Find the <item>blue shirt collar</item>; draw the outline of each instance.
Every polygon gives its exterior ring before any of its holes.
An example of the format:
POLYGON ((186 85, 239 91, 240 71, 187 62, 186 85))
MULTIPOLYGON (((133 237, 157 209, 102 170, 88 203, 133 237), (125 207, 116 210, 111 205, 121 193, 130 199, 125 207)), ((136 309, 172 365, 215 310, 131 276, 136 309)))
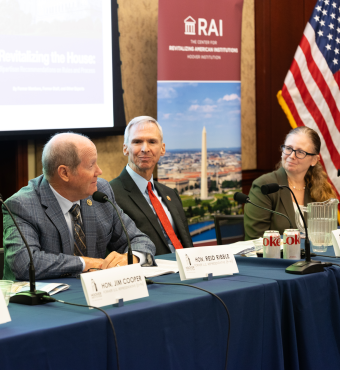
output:
MULTIPOLYGON (((129 174, 134 181, 141 192, 142 194, 146 192, 147 192, 147 187, 148 181, 144 178, 131 169, 129 165, 127 163, 126 169, 129 174)), ((152 174, 150 181, 152 184, 152 188, 154 191, 154 187, 153 176, 152 174)))

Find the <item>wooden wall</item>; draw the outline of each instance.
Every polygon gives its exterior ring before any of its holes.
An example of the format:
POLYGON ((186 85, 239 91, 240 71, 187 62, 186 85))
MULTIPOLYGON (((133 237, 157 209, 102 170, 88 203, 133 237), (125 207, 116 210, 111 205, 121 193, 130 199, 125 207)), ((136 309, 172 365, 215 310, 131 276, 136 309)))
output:
MULTIPOLYGON (((28 180, 27 151, 27 140, 9 140, 7 141, 0 141, 1 174, 0 177, 0 191, 3 200, 5 200, 14 193, 27 184, 28 180)), ((3 223, 0 221, 0 235, 3 235, 3 223)), ((0 239, 0 248, 2 248, 2 236, 0 239)))
POLYGON ((273 169, 280 158, 279 146, 283 143, 284 138, 290 129, 288 121, 277 101, 276 94, 283 87, 283 82, 292 62, 295 52, 300 41, 305 27, 310 17, 316 1, 312 0, 287 0, 283 1, 267 0, 258 0, 255 4, 255 14, 256 76, 256 115, 257 137, 257 169, 268 171, 273 169))

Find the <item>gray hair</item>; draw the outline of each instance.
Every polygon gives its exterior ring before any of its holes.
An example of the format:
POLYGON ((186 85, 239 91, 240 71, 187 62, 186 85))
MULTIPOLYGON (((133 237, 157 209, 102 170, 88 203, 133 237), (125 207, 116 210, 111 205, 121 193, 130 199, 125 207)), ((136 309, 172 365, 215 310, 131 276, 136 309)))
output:
POLYGON ((144 123, 153 123, 158 127, 160 134, 162 142, 163 142, 163 133, 162 128, 158 122, 153 118, 149 116, 140 116, 132 119, 127 126, 124 133, 124 144, 126 144, 126 146, 129 142, 129 138, 131 127, 134 125, 136 125, 144 123))
MULTIPOLYGON (((45 145, 43 149, 42 156, 42 161, 43 173, 47 180, 54 176, 60 165, 64 165, 69 167, 73 174, 75 173, 79 164, 81 163, 81 159, 79 158, 78 151, 76 144, 71 141, 66 139, 60 143, 57 144, 53 142, 55 138, 63 134, 58 133, 51 137, 49 141, 45 145)), ((87 138, 85 135, 69 132, 68 134, 78 135, 87 138)))

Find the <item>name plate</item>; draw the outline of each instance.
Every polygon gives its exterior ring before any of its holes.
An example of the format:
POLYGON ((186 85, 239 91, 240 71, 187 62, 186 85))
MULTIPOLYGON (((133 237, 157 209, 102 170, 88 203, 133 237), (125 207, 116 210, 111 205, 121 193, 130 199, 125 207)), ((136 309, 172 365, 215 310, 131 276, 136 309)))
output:
POLYGON ((88 273, 84 273, 80 275, 81 281, 87 304, 93 306, 100 307, 118 303, 119 299, 126 301, 132 300, 149 296, 149 295, 144 276, 140 264, 134 264, 116 268, 112 268, 104 270, 88 273))
POLYGON ((0 290, 0 324, 3 324, 11 321, 11 319, 6 302, 1 289, 0 290))
POLYGON ((229 246, 211 246, 207 247, 202 247, 179 249, 176 250, 176 256, 181 280, 186 280, 196 278, 207 277, 211 272, 214 276, 227 275, 231 275, 239 272, 232 250, 229 246))
POLYGON ((340 230, 338 229, 332 231, 332 242, 335 254, 335 256, 340 257, 340 230))

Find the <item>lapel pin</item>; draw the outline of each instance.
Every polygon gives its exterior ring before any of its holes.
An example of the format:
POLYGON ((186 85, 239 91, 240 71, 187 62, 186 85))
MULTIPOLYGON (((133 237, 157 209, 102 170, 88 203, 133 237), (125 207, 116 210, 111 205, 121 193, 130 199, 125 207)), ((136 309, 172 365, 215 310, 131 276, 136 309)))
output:
POLYGON ((87 201, 87 204, 90 206, 92 206, 92 202, 89 198, 87 201))
POLYGON ((168 195, 166 198, 170 201, 171 201, 171 199, 168 195))

